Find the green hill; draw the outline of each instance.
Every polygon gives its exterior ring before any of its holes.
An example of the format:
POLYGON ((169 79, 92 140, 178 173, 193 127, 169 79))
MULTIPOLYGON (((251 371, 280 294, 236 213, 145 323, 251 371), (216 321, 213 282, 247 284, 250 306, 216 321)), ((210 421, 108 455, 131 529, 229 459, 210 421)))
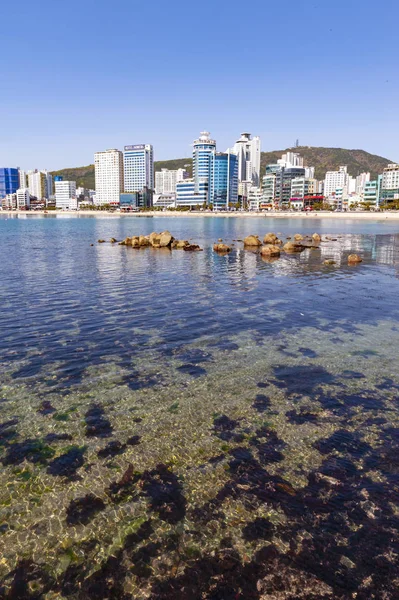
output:
POLYGON ((340 165, 347 165, 350 176, 356 176, 363 172, 371 172, 371 178, 375 178, 386 167, 388 163, 394 161, 375 155, 369 153, 363 150, 355 149, 330 148, 301 146, 300 147, 261 153, 261 174, 263 174, 267 164, 274 163, 280 158, 282 154, 288 151, 298 152, 304 159, 305 166, 315 166, 315 179, 324 179, 326 171, 337 170, 340 165))
MULTIPOLYGON (((377 176, 389 162, 395 162, 379 156, 371 154, 363 150, 353 149, 314 147, 300 147, 261 153, 261 175, 263 175, 267 164, 274 163, 287 151, 296 151, 304 158, 305 165, 315 166, 315 178, 323 179, 327 170, 335 170, 342 165, 347 165, 349 174, 355 176, 362 172, 370 172, 373 179, 377 176)), ((94 165, 89 165, 85 167, 69 168, 52 172, 53 175, 61 175, 66 180, 75 180, 77 185, 91 189, 95 189, 94 165)), ((192 158, 182 158, 155 162, 155 171, 159 171, 163 168, 171 169, 186 168, 191 176, 192 168, 192 158)))
POLYGON ((88 189, 95 189, 95 174, 94 165, 89 165, 84 167, 68 168, 55 171, 51 173, 54 177, 55 175, 62 176, 64 180, 69 181, 76 181, 76 187, 84 187, 88 189))

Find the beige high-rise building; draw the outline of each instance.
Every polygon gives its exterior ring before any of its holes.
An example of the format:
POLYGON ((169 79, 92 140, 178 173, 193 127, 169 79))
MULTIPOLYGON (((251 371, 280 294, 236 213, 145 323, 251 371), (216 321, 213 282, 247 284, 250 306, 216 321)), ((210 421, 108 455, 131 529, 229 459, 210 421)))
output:
POLYGON ((95 153, 94 164, 95 162, 95 177, 96 199, 96 204, 101 205, 108 204, 115 205, 119 205, 120 199, 120 195, 124 190, 123 158, 123 154, 120 150, 114 149, 109 149, 105 151, 95 153))

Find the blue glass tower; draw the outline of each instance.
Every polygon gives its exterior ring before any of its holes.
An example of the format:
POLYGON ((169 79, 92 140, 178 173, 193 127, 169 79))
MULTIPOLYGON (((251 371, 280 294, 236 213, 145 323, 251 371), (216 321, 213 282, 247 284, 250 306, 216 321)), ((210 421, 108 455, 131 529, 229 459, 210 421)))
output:
POLYGON ((238 164, 237 155, 229 153, 216 153, 213 158, 210 182, 210 201, 213 205, 214 209, 221 210, 225 210, 238 202, 238 164))
MULTIPOLYGON (((200 189, 205 181, 209 182, 211 178, 213 165, 213 161, 216 151, 216 141, 211 139, 208 131, 202 131, 198 140, 194 140, 193 151, 193 176, 195 189, 195 193, 199 195, 200 189)), ((200 205, 211 200, 202 196, 199 200, 200 205)))
POLYGON ((0 198, 4 198, 6 195, 15 193, 19 186, 19 177, 17 168, 0 168, 0 198))

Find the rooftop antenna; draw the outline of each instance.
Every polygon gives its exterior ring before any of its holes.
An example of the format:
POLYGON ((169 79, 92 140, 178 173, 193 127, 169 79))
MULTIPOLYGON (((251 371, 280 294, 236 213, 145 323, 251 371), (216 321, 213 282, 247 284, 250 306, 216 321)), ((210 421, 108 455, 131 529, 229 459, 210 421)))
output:
POLYGON ((299 139, 296 139, 296 142, 295 147, 298 148, 299 146, 299 139))

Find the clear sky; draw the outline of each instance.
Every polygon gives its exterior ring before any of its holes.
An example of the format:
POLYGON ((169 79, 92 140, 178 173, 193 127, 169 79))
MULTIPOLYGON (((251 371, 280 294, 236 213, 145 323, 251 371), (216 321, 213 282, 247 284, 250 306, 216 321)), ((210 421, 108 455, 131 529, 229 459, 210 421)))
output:
POLYGON ((222 152, 245 130, 261 136, 263 151, 293 146, 298 137, 301 145, 361 148, 399 162, 399 0, 246 0, 203 0, 199 2, 127 0, 50 0, 15 0, 1 4, 0 137, 0 166, 55 169, 92 164, 94 152, 127 144, 153 143, 156 160, 190 156, 192 140, 204 129, 210 131, 222 152))

